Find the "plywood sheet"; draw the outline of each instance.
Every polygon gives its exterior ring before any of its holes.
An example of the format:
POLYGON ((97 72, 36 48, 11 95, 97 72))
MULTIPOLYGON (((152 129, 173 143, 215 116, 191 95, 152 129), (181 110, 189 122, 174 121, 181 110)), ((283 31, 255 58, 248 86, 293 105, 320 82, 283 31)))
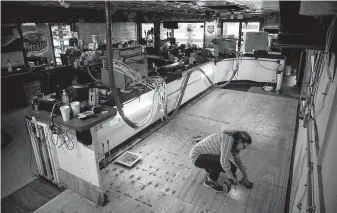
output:
POLYGON ((124 177, 141 184, 156 191, 160 191, 177 199, 214 212, 232 212, 239 208, 243 212, 267 212, 275 207, 273 203, 265 200, 256 201, 258 205, 252 205, 252 197, 273 194, 277 199, 281 199, 284 194, 288 177, 294 125, 292 121, 296 106, 296 101, 283 98, 278 99, 273 97, 269 99, 259 94, 251 96, 251 94, 242 92, 221 90, 217 90, 189 108, 183 110, 179 116, 135 147, 132 151, 143 155, 144 159, 133 169, 124 169, 122 175, 118 174, 119 165, 111 165, 112 170, 116 170, 119 178, 124 177), (245 130, 252 134, 253 145, 241 153, 242 159, 248 170, 249 177, 255 184, 254 190, 249 190, 240 185, 228 195, 222 193, 218 194, 202 185, 206 174, 203 170, 195 168, 189 160, 189 152, 193 146, 192 136, 200 136, 204 137, 215 132, 220 132, 220 129, 245 130), (234 109, 234 113, 229 111, 234 109), (269 202, 266 204, 261 201, 269 202))
MULTIPOLYGON (((57 155, 59 162, 60 169, 61 169, 75 176, 80 178, 89 183, 95 186, 99 187, 99 177, 97 173, 98 168, 97 168, 95 156, 94 151, 89 147, 77 142, 75 131, 71 130, 67 134, 72 141, 74 145, 69 145, 71 149, 67 149, 64 145, 57 149, 57 155)), ((53 135, 54 141, 60 145, 64 142, 62 136, 53 135)), ((68 140, 68 137, 64 137, 68 140)), ((58 177, 61 179, 63 177, 58 177)))
MULTIPOLYGON (((223 90, 215 90, 204 98, 193 105, 182 110, 179 116, 134 147, 132 151, 143 156, 142 160, 132 168, 126 168, 116 164, 111 164, 101 171, 102 183, 107 198, 110 202, 97 212, 114 212, 118 213, 127 212, 214 212, 229 213, 233 212, 244 213, 256 212, 263 213, 276 212, 283 212, 286 187, 288 175, 294 130, 294 114, 296 110, 296 101, 289 99, 242 92, 223 90), (205 171, 194 166, 189 158, 189 153, 194 144, 192 139, 195 135, 204 137, 213 133, 220 132, 221 129, 245 130, 252 134, 253 144, 240 154, 245 165, 250 179, 255 184, 253 189, 247 189, 241 185, 233 188, 229 194, 223 193, 217 193, 204 186, 205 171)), ((218 182, 223 182, 226 177, 222 173, 218 182)), ((242 173, 238 172, 239 178, 242 173)))
POLYGON ((35 211, 35 213, 58 213, 62 212, 67 213, 74 212, 89 213, 93 213, 100 212, 101 208, 89 200, 72 191, 68 189, 67 189, 45 205, 35 211))

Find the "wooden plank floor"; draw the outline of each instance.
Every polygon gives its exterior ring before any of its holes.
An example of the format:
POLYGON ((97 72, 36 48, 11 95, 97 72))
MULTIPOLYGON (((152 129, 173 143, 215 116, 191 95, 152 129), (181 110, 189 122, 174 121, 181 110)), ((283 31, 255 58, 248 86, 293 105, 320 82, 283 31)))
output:
MULTIPOLYGON (((142 212, 146 213, 157 212, 161 213, 172 212, 197 212, 246 213, 250 212, 269 213, 283 213, 292 146, 296 117, 297 101, 293 99, 229 90, 219 90, 214 91, 193 105, 182 110, 178 117, 150 136, 132 149, 133 152, 139 153, 144 157, 132 170, 116 164, 110 165, 102 171, 102 183, 105 189, 109 202, 105 207, 98 207, 86 200, 63 203, 58 198, 51 201, 36 212, 59 212, 70 213, 70 209, 82 208, 80 212, 112 212, 118 213, 129 212, 142 212), (221 128, 246 130, 252 135, 253 143, 249 148, 241 153, 242 159, 248 170, 248 175, 255 185, 253 189, 249 190, 239 185, 228 194, 224 193, 216 193, 202 184, 206 174, 203 170, 194 167, 189 158, 189 153, 193 145, 192 137, 200 135, 205 136, 220 131, 221 128), (80 204, 89 202, 91 206, 85 211, 80 204)), ((224 181, 224 175, 220 175, 220 181, 224 181)), ((238 172, 240 178, 242 173, 238 172)))
POLYGON ((38 178, 30 183, 9 195, 1 200, 1 213, 23 213, 32 212, 36 210, 45 204, 63 191, 50 183, 41 178, 38 178))

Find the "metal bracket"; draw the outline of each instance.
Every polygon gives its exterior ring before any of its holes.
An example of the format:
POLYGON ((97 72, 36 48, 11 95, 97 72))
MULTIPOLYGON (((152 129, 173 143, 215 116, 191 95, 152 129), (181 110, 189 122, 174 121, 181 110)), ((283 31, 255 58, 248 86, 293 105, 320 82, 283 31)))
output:
POLYGON ((306 208, 307 212, 310 211, 311 212, 315 212, 316 206, 307 206, 306 208))
POLYGON ((309 162, 308 168, 311 172, 313 169, 313 162, 309 162))

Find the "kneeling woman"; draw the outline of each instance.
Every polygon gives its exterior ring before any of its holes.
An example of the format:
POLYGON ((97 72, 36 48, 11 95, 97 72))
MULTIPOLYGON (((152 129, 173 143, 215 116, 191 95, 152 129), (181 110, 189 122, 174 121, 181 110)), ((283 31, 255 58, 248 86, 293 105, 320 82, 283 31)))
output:
POLYGON ((217 182, 220 172, 224 172, 232 183, 237 184, 236 176, 237 166, 243 175, 243 177, 240 182, 248 188, 253 188, 253 183, 249 181, 247 176, 246 169, 243 165, 239 155, 240 150, 246 149, 252 142, 251 137, 247 132, 243 131, 236 131, 234 132, 225 132, 217 134, 213 134, 208 136, 196 144, 191 150, 190 155, 192 161, 196 167, 205 169, 207 173, 210 173, 206 177, 204 184, 209 187, 218 192, 223 192, 223 187, 217 182), (233 163, 229 160, 231 156, 233 157, 235 164, 233 163))

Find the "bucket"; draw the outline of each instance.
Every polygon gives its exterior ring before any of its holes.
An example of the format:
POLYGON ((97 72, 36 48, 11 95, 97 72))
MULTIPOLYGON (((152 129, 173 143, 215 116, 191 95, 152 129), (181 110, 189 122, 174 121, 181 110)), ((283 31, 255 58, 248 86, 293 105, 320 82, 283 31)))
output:
POLYGON ((284 75, 289 76, 291 73, 291 69, 292 71, 291 65, 285 65, 285 70, 284 75))

